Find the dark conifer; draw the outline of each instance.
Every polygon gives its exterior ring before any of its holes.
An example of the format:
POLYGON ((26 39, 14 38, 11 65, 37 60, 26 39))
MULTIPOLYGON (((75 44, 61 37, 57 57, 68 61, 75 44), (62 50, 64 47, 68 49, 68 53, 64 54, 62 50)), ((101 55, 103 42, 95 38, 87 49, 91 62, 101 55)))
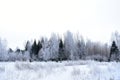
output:
POLYGON ((112 43, 112 45, 110 51, 109 61, 111 61, 111 59, 118 60, 117 57, 119 53, 118 47, 117 46, 114 40, 112 43), (113 56, 113 57, 112 58, 112 56, 113 56))

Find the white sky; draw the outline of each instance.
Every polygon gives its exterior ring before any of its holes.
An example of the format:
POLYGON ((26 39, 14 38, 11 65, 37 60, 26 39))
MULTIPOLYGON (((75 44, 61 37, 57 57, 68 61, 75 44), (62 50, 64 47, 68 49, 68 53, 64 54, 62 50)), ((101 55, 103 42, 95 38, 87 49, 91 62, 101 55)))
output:
POLYGON ((68 30, 75 33, 78 32, 82 34, 83 36, 88 38, 94 41, 108 42, 110 39, 111 33, 117 30, 118 31, 120 31, 120 0, 0 0, 0 36, 2 39, 6 39, 8 43, 8 47, 12 47, 14 50, 18 45, 18 47, 23 48, 25 41, 28 40, 35 39, 33 38, 39 39, 42 34, 42 36, 44 35, 49 36, 51 32, 59 33, 61 34, 67 31, 68 30))

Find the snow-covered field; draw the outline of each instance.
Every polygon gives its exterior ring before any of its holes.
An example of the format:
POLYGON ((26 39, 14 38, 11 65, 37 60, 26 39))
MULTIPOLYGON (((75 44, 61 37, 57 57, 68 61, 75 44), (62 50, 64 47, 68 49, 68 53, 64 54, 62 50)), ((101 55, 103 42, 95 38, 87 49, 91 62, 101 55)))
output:
POLYGON ((62 62, 31 62, 1 62, 0 65, 0 80, 120 80, 120 63, 114 62, 106 63, 108 62, 102 62, 88 61, 66 61, 62 62))

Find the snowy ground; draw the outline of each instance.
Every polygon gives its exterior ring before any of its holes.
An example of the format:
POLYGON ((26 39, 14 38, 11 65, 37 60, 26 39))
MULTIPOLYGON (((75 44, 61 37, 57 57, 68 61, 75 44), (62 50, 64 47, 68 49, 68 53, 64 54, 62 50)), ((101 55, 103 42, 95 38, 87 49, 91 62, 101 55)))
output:
POLYGON ((66 62, 57 62, 35 62, 29 63, 31 62, 1 62, 0 65, 0 80, 120 80, 120 63, 115 62, 111 62, 109 63, 105 62, 99 63, 101 62, 87 61, 68 61, 70 62, 64 61, 66 62))

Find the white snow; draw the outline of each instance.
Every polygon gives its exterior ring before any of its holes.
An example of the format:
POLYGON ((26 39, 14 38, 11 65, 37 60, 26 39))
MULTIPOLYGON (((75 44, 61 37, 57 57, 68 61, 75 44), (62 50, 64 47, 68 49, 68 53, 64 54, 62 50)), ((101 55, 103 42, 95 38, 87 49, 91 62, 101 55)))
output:
POLYGON ((104 62, 86 61, 64 61, 62 62, 30 62, 1 62, 0 65, 0 80, 120 80, 120 63, 118 62, 113 62, 107 63, 109 62, 104 62))

